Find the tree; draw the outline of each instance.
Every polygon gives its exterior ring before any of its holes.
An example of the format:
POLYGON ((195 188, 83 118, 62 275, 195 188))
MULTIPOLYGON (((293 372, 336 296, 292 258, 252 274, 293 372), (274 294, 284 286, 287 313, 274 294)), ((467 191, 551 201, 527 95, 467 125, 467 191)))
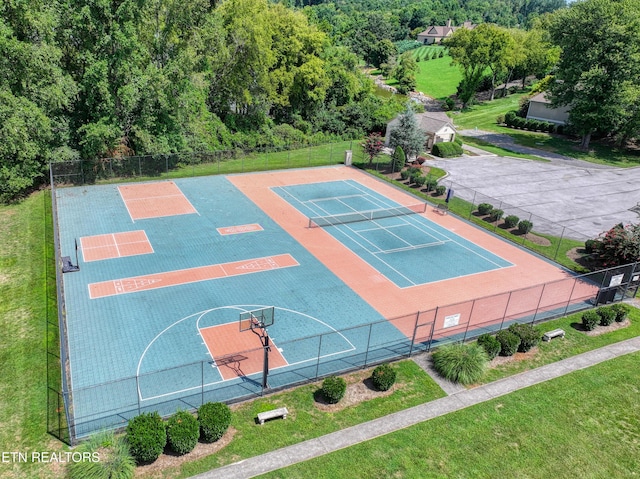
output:
POLYGON ((421 152, 424 148, 426 140, 424 132, 419 128, 415 114, 410 104, 407 104, 406 111, 398 116, 398 125, 391 130, 389 143, 391 148, 401 147, 408 158, 415 156, 421 152))
POLYGON ((563 49, 556 70, 556 80, 551 86, 551 98, 553 106, 566 106, 570 108, 569 121, 576 131, 582 135, 581 148, 587 149, 593 133, 598 131, 609 134, 624 132, 625 137, 636 135, 639 131, 625 130, 624 125, 638 125, 638 110, 636 106, 640 101, 640 6, 636 0, 587 0, 573 4, 568 8, 554 12, 550 25, 550 34, 553 42, 563 49))
POLYGON ((624 225, 621 223, 616 225, 607 232, 600 235, 598 239, 599 245, 594 250, 599 261, 602 265, 607 267, 623 265, 635 262, 640 261, 640 224, 633 225, 633 224, 624 225))
POLYGON ((380 154, 384 146, 384 142, 380 133, 374 132, 367 136, 364 143, 362 145, 364 151, 367 155, 369 159, 369 166, 372 166, 373 160, 375 158, 380 154))
POLYGON ((487 56, 483 50, 478 48, 477 29, 471 30, 463 28, 456 30, 454 34, 443 42, 448 48, 453 63, 461 67, 463 76, 458 87, 458 96, 462 103, 465 109, 469 103, 471 103, 482 78, 484 72, 487 67, 487 56))
POLYGON ((402 54, 399 59, 398 64, 394 70, 393 75, 397 81, 396 87, 399 93, 406 94, 414 89, 416 85, 416 77, 415 77, 418 66, 410 51, 402 54))

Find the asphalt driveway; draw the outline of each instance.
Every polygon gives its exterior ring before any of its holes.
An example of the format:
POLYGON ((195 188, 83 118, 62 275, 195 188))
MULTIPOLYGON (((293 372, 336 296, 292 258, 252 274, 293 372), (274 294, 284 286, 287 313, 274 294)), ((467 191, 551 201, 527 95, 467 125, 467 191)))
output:
MULTIPOLYGON (((457 196, 472 201, 474 193, 466 188, 495 199, 494 206, 499 207, 509 214, 509 205, 568 228, 566 235, 577 239, 593 238, 618 223, 640 223, 640 168, 619 168, 603 166, 523 147, 521 151, 543 157, 546 161, 536 161, 496 156, 477 150, 478 156, 466 156, 461 158, 433 160, 432 164, 447 171, 449 175, 444 181, 445 186, 453 186, 457 196)), ((503 143, 512 140, 507 136, 472 130, 463 132, 463 135, 480 137, 495 144, 501 144, 515 151, 514 145, 503 143)), ((534 230, 538 228, 534 219, 534 230)), ((538 221, 539 227, 544 222, 538 221)))

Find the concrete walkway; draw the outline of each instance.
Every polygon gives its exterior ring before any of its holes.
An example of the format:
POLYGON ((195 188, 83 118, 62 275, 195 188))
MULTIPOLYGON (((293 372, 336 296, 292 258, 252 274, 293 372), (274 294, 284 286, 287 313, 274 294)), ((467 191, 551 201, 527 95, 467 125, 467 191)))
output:
POLYGON ((249 478, 317 457, 412 426, 418 423, 462 409, 537 384, 589 367, 616 357, 640 351, 640 336, 632 339, 617 343, 491 383, 471 389, 456 388, 448 396, 336 432, 231 464, 193 477, 192 479, 239 479, 249 478))

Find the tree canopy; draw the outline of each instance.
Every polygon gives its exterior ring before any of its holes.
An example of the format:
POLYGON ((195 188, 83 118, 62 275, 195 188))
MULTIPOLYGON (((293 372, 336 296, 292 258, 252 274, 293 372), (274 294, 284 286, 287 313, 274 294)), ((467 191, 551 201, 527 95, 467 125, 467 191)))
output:
POLYGON ((595 132, 617 136, 620 141, 640 133, 640 119, 638 107, 640 103, 640 4, 635 0, 585 0, 555 13, 549 26, 551 38, 562 50, 555 74, 555 81, 551 85, 552 101, 554 105, 570 107, 569 122, 582 137, 581 147, 588 148, 591 136, 595 132))

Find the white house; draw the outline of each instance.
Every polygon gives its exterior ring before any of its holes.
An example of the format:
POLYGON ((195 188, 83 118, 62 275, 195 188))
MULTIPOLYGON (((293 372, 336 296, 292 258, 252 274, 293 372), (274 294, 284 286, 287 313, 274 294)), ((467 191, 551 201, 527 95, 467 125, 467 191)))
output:
POLYGON ((424 44, 432 44, 441 43, 442 40, 452 35, 458 28, 465 28, 470 30, 476 27, 476 25, 465 21, 461 27, 452 26, 452 22, 450 18, 447 22, 446 26, 430 26, 425 30, 417 35, 417 41, 424 44))
MULTIPOLYGON (((435 143, 446 142, 451 142, 455 140, 456 130, 450 118, 443 112, 426 112, 415 115, 419 127, 425 134, 425 149, 430 150, 435 143)), ((389 146, 391 132, 399 123, 399 117, 396 117, 387 124, 385 135, 385 146, 389 146)))

